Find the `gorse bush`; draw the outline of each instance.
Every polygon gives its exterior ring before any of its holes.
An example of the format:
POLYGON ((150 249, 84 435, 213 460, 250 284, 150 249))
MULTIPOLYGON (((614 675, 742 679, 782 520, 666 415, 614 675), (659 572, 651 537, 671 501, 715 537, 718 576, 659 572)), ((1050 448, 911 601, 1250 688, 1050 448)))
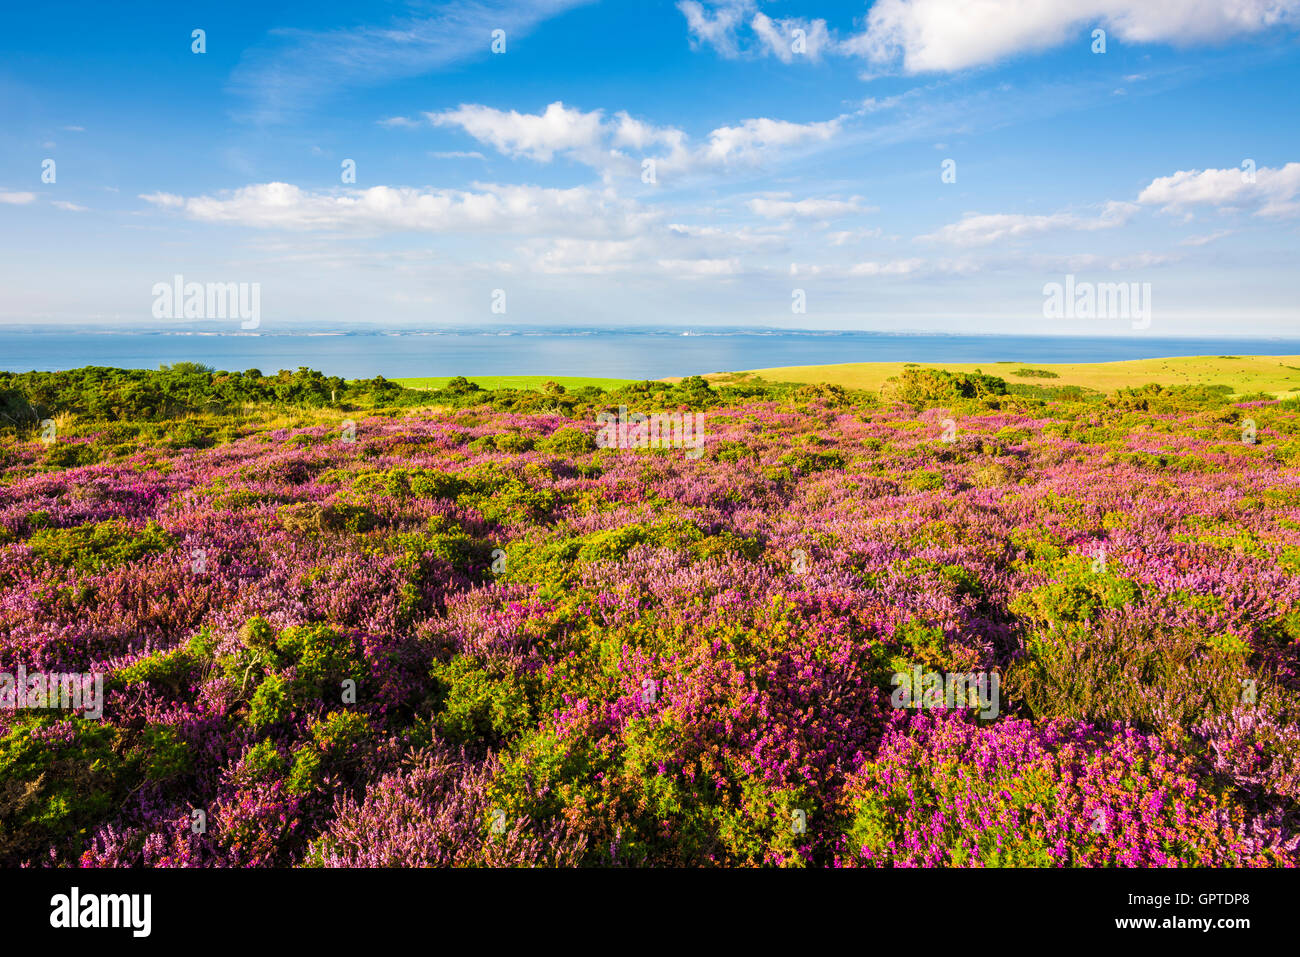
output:
POLYGON ((881 392, 885 398, 925 408, 961 400, 968 400, 1009 394, 1007 384, 1003 379, 978 373, 957 373, 935 369, 905 369, 900 376, 889 380, 881 392))
POLYGON ((109 519, 102 522, 92 522, 70 528, 43 528, 33 533, 26 543, 36 557, 54 564, 68 566, 83 572, 92 572, 104 567, 122 565, 168 549, 176 542, 156 521, 149 520, 143 528, 135 529, 125 520, 109 519))

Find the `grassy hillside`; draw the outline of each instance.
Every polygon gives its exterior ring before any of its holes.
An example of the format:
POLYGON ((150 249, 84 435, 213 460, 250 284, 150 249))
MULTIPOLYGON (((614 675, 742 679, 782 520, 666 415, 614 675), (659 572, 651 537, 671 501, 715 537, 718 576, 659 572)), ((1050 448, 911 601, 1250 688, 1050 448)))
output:
MULTIPOLYGON (((1270 392, 1284 398, 1300 394, 1300 355, 1281 356, 1214 356, 1178 357, 1098 363, 1077 363, 1057 364, 1008 361, 993 363, 921 363, 926 367, 966 373, 978 370, 1017 383, 1059 386, 1079 386, 1104 392, 1153 383, 1169 386, 1195 384, 1231 386, 1236 394, 1270 392), (1054 377, 1026 374, 1022 369, 1052 373, 1054 377)), ((821 383, 878 391, 886 379, 899 375, 908 364, 900 362, 870 362, 812 366, 799 366, 758 369, 742 373, 718 373, 704 377, 712 381, 737 381, 756 376, 768 381, 821 383)))

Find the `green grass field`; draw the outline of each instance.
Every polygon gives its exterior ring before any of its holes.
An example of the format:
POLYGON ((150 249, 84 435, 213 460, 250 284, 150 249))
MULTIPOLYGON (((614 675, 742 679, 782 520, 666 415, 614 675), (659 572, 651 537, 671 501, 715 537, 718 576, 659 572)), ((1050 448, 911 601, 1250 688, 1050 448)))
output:
MULTIPOLYGON (((993 363, 918 363, 925 367, 960 372, 980 371, 1003 378, 1010 383, 1027 383, 1048 386, 1073 385, 1105 392, 1152 383, 1167 385, 1230 385, 1236 394, 1270 392, 1283 399, 1300 393, 1300 355, 1281 356, 1216 356, 1178 357, 1113 362, 1056 364, 1009 361, 993 363), (1017 375, 1022 368, 1054 372, 1056 378, 1017 375)), ((737 381, 756 376, 768 381, 819 382, 877 391, 886 379, 901 374, 905 362, 870 362, 812 366, 800 366, 757 369, 742 373, 717 373, 704 377, 712 381, 737 381)))
MULTIPOLYGON (((594 386, 607 390, 615 389, 638 380, 613 378, 533 375, 515 375, 495 376, 466 376, 484 389, 512 389, 541 391, 544 384, 552 381, 568 389, 575 389, 587 386, 594 386)), ((452 377, 422 377, 418 378, 400 378, 391 380, 402 386, 414 389, 438 389, 446 385, 452 377)))

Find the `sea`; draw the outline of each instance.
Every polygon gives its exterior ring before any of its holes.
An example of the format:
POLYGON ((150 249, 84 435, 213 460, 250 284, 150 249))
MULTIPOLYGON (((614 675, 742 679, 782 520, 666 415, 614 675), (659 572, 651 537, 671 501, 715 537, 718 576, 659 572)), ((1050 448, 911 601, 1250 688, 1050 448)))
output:
POLYGON ((55 371, 91 365, 147 370, 186 360, 226 371, 259 370, 266 374, 306 367, 346 378, 501 375, 549 375, 645 379, 784 366, 879 361, 994 363, 1000 361, 1035 363, 1097 362, 1194 355, 1300 355, 1300 339, 1191 338, 1024 336, 758 330, 596 330, 442 331, 249 334, 177 332, 0 331, 0 371, 55 371))

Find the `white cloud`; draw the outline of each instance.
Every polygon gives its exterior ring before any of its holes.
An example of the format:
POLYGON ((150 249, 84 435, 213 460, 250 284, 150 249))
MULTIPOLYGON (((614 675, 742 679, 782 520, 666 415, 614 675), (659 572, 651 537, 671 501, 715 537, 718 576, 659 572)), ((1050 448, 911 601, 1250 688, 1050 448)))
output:
POLYGON ((840 118, 803 124, 763 118, 745 120, 739 127, 721 127, 711 132, 705 154, 711 160, 726 162, 733 160, 757 161, 762 153, 772 149, 799 145, 810 142, 824 142, 832 139, 842 126, 840 118))
POLYGON ((805 57, 811 61, 818 61, 833 45, 825 20, 782 19, 776 22, 760 12, 755 14, 751 22, 752 29, 761 42, 764 49, 785 63, 793 63, 797 57, 805 57))
POLYGON ((1122 225, 1130 219, 1137 207, 1130 203, 1108 202, 1097 217, 1087 218, 1064 212, 1044 215, 1012 214, 966 214, 959 222, 947 225, 933 233, 918 237, 920 240, 941 242, 964 247, 979 246, 1058 231, 1079 230, 1088 231, 1112 228, 1122 225))
POLYGON ((65 201, 53 201, 52 205, 61 210, 73 212, 81 212, 88 211, 88 207, 65 201))
POLYGON ((23 205, 31 203, 37 198, 35 193, 29 192, 12 192, 0 191, 0 203, 12 205, 23 205))
POLYGON ((711 11, 695 0, 683 0, 676 5, 686 19, 689 33, 693 43, 711 46, 724 56, 733 57, 738 55, 736 32, 743 20, 754 8, 753 0, 733 0, 718 5, 711 11))
POLYGON ((686 277, 706 277, 729 276, 739 274, 742 270, 738 259, 699 259, 697 260, 659 260, 658 265, 667 272, 686 277))
POLYGON ((1220 230, 1211 234, 1192 236, 1186 238, 1180 241, 1179 245, 1197 247, 1207 245, 1218 240, 1234 234, 1236 230, 1220 230))
POLYGON ((788 64, 800 59, 815 63, 826 54, 837 51, 838 43, 831 34, 824 19, 811 20, 799 18, 774 19, 759 11, 755 0, 724 0, 709 7, 695 0, 685 0, 676 5, 686 19, 688 32, 693 47, 710 46, 728 59, 747 54, 762 56, 771 55, 788 64), (750 36, 741 39, 742 28, 748 26, 750 36))
POLYGON ((853 276, 900 276, 909 275, 922 269, 927 265, 924 260, 917 258, 883 262, 865 262, 854 265, 848 272, 853 276))
POLYGON ((875 211, 874 208, 861 205, 860 197, 853 197, 849 200, 825 199, 806 199, 795 201, 784 198, 770 198, 760 197, 750 200, 747 204, 752 213, 761 217, 774 219, 805 218, 828 220, 843 216, 875 211))
POLYGON ((969 275, 982 271, 987 264, 968 259, 954 259, 946 258, 930 260, 913 257, 879 261, 875 260, 849 264, 835 264, 791 263, 787 272, 789 276, 815 276, 819 278, 850 281, 866 278, 899 279, 913 277, 955 275, 969 275))
POLYGON ((658 127, 638 120, 632 117, 625 111, 620 111, 616 116, 618 124, 612 135, 614 145, 640 150, 656 145, 663 145, 675 151, 684 145, 686 137, 684 132, 678 129, 669 127, 658 127))
POLYGON ((1286 217, 1300 215, 1300 162, 1291 162, 1279 169, 1261 167, 1256 170, 1252 181, 1246 170, 1238 168, 1177 171, 1172 175, 1155 179, 1138 196, 1139 203, 1159 206, 1164 212, 1185 213, 1198 206, 1251 209, 1259 216, 1286 217))
POLYGON ((702 276, 740 273, 742 256, 785 248, 785 237, 746 228, 733 229, 673 223, 666 225, 646 219, 640 235, 614 240, 571 238, 534 239, 525 243, 521 251, 531 268, 541 273, 603 275, 618 273, 652 275, 663 274, 702 276))
POLYGON ((197 221, 289 230, 416 231, 436 233, 468 232, 604 236, 636 233, 654 216, 610 192, 583 187, 556 189, 531 186, 478 184, 475 191, 402 188, 382 186, 359 190, 308 191, 287 183, 253 184, 220 196, 182 197, 158 192, 140 197, 153 205, 182 212, 186 217, 197 221))
POLYGON ((424 114, 435 126, 458 126, 471 136, 510 156, 525 156, 548 163, 557 151, 590 151, 598 148, 603 135, 601 110, 585 113, 580 110, 566 108, 561 101, 552 102, 542 114, 523 114, 512 110, 507 112, 480 105, 462 105, 455 110, 424 114))
POLYGON ((156 206, 176 208, 184 206, 185 202, 184 198, 178 195, 160 192, 148 194, 140 194, 140 198, 156 206))
POLYGON ((1102 270, 1121 272, 1172 264, 1180 261, 1182 257, 1145 251, 1121 256, 1110 256, 1087 253, 1064 255, 1031 255, 1027 259, 1007 260, 998 265, 1003 269, 1019 269, 1027 265, 1037 271, 1052 271, 1075 272, 1086 270, 1102 270))
POLYGON ((827 237, 832 246, 841 246, 871 238, 879 238, 884 232, 879 228, 872 229, 830 232, 827 237))
POLYGON ((706 143, 692 144, 684 131, 671 127, 660 127, 635 118, 623 111, 606 120, 602 110, 583 111, 556 101, 539 114, 503 111, 480 105, 465 104, 453 110, 425 114, 434 125, 459 127, 472 137, 511 157, 525 157, 548 163, 559 153, 598 170, 608 179, 615 175, 640 176, 643 159, 653 159, 657 165, 656 176, 686 173, 741 164, 757 164, 779 151, 831 140, 841 129, 843 117, 803 124, 767 118, 746 119, 736 126, 719 127, 709 132, 706 143), (624 149, 638 153, 633 158, 624 149))
POLYGON ((844 42, 844 47, 880 64, 900 60, 905 73, 952 71, 991 63, 1012 55, 1037 51, 1064 44, 1072 38, 1081 43, 1089 42, 1083 28, 1102 27, 1114 38, 1130 43, 1170 43, 1180 45, 1208 42, 1296 23, 1300 18, 1300 0, 1056 0, 877 0, 868 14, 865 32, 844 42))

